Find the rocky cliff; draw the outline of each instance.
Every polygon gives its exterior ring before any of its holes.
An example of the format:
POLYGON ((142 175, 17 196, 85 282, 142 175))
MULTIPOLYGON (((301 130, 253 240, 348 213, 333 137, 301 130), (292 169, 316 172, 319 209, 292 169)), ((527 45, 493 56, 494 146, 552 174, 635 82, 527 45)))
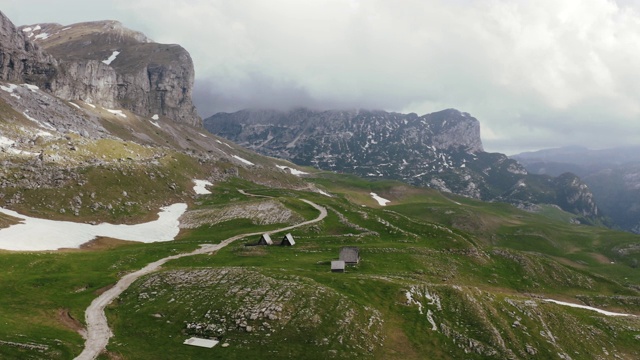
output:
POLYGON ((154 43, 142 34, 128 29, 115 21, 88 22, 64 26, 57 24, 43 24, 24 26, 16 28, 7 17, 0 13, 1 36, 0 63, 2 67, 2 80, 34 84, 63 99, 70 100, 80 100, 110 108, 122 108, 143 116, 164 116, 178 122, 200 126, 201 121, 191 100, 194 78, 193 63, 187 51, 179 45, 168 45, 154 43))
POLYGON ((577 174, 590 188, 595 199, 605 215, 609 218, 612 224, 621 229, 633 232, 640 233, 640 147, 615 148, 596 150, 592 150, 582 147, 564 147, 566 148, 550 149, 516 155, 512 157, 518 160, 532 173, 555 176, 565 172, 571 172, 577 174))
POLYGON ((467 113, 449 109, 425 115, 391 113, 383 111, 314 111, 306 109, 296 109, 286 112, 263 110, 245 110, 234 113, 219 113, 204 120, 204 127, 211 132, 229 139, 239 144, 267 155, 287 159, 302 165, 309 165, 333 171, 353 173, 366 177, 397 179, 415 185, 432 187, 441 191, 489 201, 506 201, 524 208, 532 208, 531 204, 546 203, 555 204, 582 217, 595 219, 599 215, 590 191, 577 177, 571 181, 557 181, 548 176, 531 175, 516 161, 503 154, 485 152, 481 143, 479 121, 467 113))
POLYGON ((0 80, 15 82, 25 82, 39 86, 48 89, 52 89, 52 84, 57 74, 57 63, 56 59, 42 51, 38 45, 29 40, 25 34, 17 30, 12 22, 0 11, 0 80))

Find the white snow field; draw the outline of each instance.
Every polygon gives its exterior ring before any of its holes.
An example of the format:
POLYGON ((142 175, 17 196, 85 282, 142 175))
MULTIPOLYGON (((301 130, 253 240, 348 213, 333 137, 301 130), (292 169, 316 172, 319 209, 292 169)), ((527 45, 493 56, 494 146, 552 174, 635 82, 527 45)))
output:
POLYGON ((78 248, 82 245, 100 236, 109 237, 124 240, 142 242, 146 243, 173 240, 179 232, 179 217, 187 210, 187 205, 183 203, 177 203, 161 208, 158 220, 145 223, 132 225, 118 225, 107 223, 103 223, 95 225, 65 221, 57 221, 45 219, 28 217, 11 210, 0 208, 1 213, 24 220, 20 223, 0 230, 0 249, 19 251, 33 251, 56 250, 60 248, 78 248))
POLYGON ((375 193, 371 192, 370 194, 373 198, 375 200, 382 206, 387 206, 385 205, 391 201, 386 199, 385 199, 379 196, 375 193))
POLYGON ((214 185, 210 182, 205 180, 193 180, 195 184, 194 188, 193 186, 194 192, 198 195, 202 195, 211 194, 211 192, 205 188, 207 187, 205 186, 210 186, 214 185))

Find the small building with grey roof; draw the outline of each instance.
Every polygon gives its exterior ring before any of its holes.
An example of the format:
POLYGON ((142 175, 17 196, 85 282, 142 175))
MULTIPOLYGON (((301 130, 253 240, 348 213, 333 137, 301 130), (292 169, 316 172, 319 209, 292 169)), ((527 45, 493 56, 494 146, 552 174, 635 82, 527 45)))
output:
POLYGON ((348 265, 354 265, 358 264, 360 259, 359 254, 359 248, 357 247, 343 247, 340 249, 339 260, 343 261, 348 265))

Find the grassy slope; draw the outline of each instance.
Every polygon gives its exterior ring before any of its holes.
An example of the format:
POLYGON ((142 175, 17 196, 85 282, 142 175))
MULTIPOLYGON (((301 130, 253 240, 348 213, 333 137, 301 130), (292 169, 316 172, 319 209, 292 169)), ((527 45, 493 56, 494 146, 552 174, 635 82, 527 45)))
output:
MULTIPOLYGON (((238 188, 273 197, 305 218, 315 218, 316 211, 296 199, 305 198, 326 206, 330 215, 321 223, 292 231, 298 245, 292 248, 243 246, 258 239, 242 239, 215 254, 184 258, 168 263, 164 271, 139 280, 107 312, 116 335, 109 346, 110 353, 128 358, 186 359, 207 357, 244 358, 267 356, 275 358, 342 358, 356 355, 378 358, 481 358, 488 356, 527 358, 532 350, 541 358, 566 353, 576 360, 598 354, 607 359, 603 348, 624 358, 638 357, 636 334, 640 334, 638 320, 610 318, 541 302, 529 303, 532 293, 576 302, 576 295, 594 305, 640 314, 637 291, 630 286, 640 284, 638 271, 628 266, 637 253, 620 254, 614 249, 639 242, 636 236, 598 228, 573 225, 551 219, 565 214, 529 214, 501 204, 487 204, 460 198, 448 198, 436 192, 390 182, 366 182, 356 178, 330 175, 316 180, 319 186, 339 196, 331 198, 314 193, 274 189, 238 179, 215 185, 212 195, 199 198, 194 207, 209 208, 254 201, 236 192, 238 188), (227 348, 201 349, 180 345, 191 332, 184 322, 214 322, 205 316, 209 310, 232 315, 265 296, 258 291, 266 290, 283 295, 283 313, 290 317, 267 322, 276 330, 268 337, 258 321, 252 334, 231 326, 221 338, 232 345, 227 348), (363 262, 342 275, 329 273, 329 263, 344 245, 360 245, 363 262), (207 279, 230 269, 235 275, 233 283, 248 291, 240 293, 227 283, 186 282, 180 288, 168 281, 177 275, 209 271, 207 279), (384 209, 368 195, 373 191, 393 202, 384 209), (407 304, 406 291, 411 291, 424 308, 407 304), (434 332, 426 311, 430 309, 438 330, 434 332), (352 313, 351 320, 337 328, 345 313, 352 313), (141 293, 156 294, 141 301, 141 293), (384 322, 376 326, 376 313, 384 322), (435 294, 442 306, 433 301, 435 294)), ((146 244, 116 244, 92 250, 61 253, 0 253, 0 291, 11 296, 0 297, 0 340, 47 345, 49 350, 32 350, 0 345, 0 357, 67 358, 79 352, 83 340, 60 320, 59 309, 69 310, 71 316, 82 321, 84 309, 100 289, 115 281, 122 273, 177 251, 187 251, 202 242, 216 242, 238 233, 273 229, 279 225, 258 226, 247 220, 240 219, 183 232, 178 242, 146 244)))
MULTIPOLYGON (((329 215, 323 223, 293 231, 298 243, 294 248, 248 248, 243 245, 258 239, 245 239, 220 251, 214 256, 205 255, 176 260, 166 265, 167 271, 156 275, 155 280, 175 279, 177 272, 220 271, 232 269, 262 276, 270 281, 290 281, 298 284, 294 299, 305 298, 305 286, 323 287, 332 296, 345 296, 356 313, 376 308, 384 320, 382 335, 370 351, 356 351, 358 356, 381 358, 423 358, 428 354, 441 358, 527 357, 531 356, 554 357, 561 353, 580 359, 615 353, 624 358, 638 357, 635 336, 639 330, 638 320, 598 316, 594 313, 531 300, 530 293, 576 302, 575 295, 608 305, 610 309, 640 313, 637 291, 626 285, 638 283, 629 279, 630 267, 575 259, 599 251, 601 237, 637 243, 637 238, 603 229, 571 225, 548 219, 549 215, 527 214, 500 204, 485 204, 464 199, 448 199, 434 192, 408 188, 392 183, 365 183, 353 178, 318 181, 320 185, 342 195, 331 199, 320 195, 270 189, 255 189, 254 193, 286 198, 308 198, 329 207, 329 215), (340 246, 360 245, 363 262, 343 275, 328 272, 329 260, 336 259, 340 246), (451 221, 457 208, 467 206, 474 210, 461 212, 465 216, 472 214, 484 220, 467 232, 430 223, 436 218, 451 221), (397 202, 410 193, 401 204, 378 209, 368 196, 370 190, 397 202), (411 290, 424 307, 422 315, 417 305, 407 306, 406 291, 411 290), (518 234, 541 231, 551 240, 549 244, 518 234), (439 330, 433 331, 425 312, 430 309, 439 330), (370 206, 362 207, 345 199, 361 200, 370 206), (488 236, 494 231, 500 237, 496 240, 488 236), (517 249, 527 242, 530 249, 517 249), (432 302, 438 296, 441 307, 432 302)), ((290 322, 280 322, 281 329, 267 337, 262 333, 246 333, 232 324, 220 338, 232 344, 229 348, 184 349, 178 345, 190 332, 185 326, 185 321, 216 323, 205 314, 222 308, 227 313, 242 312, 246 294, 239 297, 220 284, 213 284, 201 293, 196 285, 185 285, 193 296, 177 306, 169 306, 170 298, 181 291, 169 292, 160 285, 155 291, 162 294, 145 303, 138 302, 141 293, 149 293, 148 280, 136 283, 109 312, 118 336, 109 350, 126 358, 195 358, 206 356, 233 358, 264 356, 279 358, 341 358, 353 356, 354 348, 346 342, 322 342, 333 328, 337 315, 330 303, 316 303, 308 309, 326 321, 326 325, 313 327, 301 339, 294 336, 305 315, 293 311, 290 322), (210 300, 230 297, 240 301, 234 306, 210 300), (128 329, 147 329, 153 336, 141 337, 128 329), (161 322, 152 314, 162 314, 161 322)), ((249 292, 265 289, 264 282, 238 281, 237 285, 249 292)), ((364 320, 349 324, 355 329, 366 327, 364 320)), ((215 195, 207 203, 216 204, 215 195)), ((377 334, 363 331, 371 337, 377 334)))

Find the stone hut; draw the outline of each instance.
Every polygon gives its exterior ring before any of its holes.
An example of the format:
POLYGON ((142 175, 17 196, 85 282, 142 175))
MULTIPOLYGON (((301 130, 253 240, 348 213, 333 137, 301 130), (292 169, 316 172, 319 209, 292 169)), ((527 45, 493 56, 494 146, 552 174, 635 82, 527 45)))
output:
POLYGON ((341 273, 345 272, 345 262, 340 260, 333 260, 335 261, 331 261, 331 272, 341 272, 341 273))
POLYGON ((358 264, 360 259, 359 256, 359 248, 357 247, 343 247, 340 249, 339 260, 343 261, 348 265, 354 265, 358 264))

